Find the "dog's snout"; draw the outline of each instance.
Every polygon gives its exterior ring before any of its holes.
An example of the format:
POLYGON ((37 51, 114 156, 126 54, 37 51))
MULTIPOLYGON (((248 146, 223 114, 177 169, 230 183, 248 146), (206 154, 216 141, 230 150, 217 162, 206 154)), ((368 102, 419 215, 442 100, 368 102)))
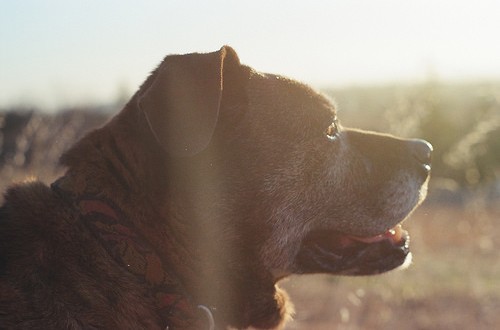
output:
POLYGON ((420 139, 415 139, 408 141, 411 146, 411 150, 413 157, 421 163, 421 164, 430 166, 431 162, 433 148, 431 144, 428 142, 424 140, 420 139))

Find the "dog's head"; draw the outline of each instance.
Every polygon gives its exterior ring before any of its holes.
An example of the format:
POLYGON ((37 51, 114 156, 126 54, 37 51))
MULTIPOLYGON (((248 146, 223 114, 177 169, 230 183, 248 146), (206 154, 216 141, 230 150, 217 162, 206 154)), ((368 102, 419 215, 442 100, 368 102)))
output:
POLYGON ((211 196, 218 195, 212 206, 231 210, 210 210, 210 206, 204 205, 206 214, 217 214, 227 219, 217 220, 254 234, 252 240, 241 243, 252 245, 257 257, 276 278, 295 273, 372 274, 388 271, 409 261, 409 236, 399 225, 425 197, 430 168, 431 146, 426 141, 403 139, 388 135, 345 128, 339 122, 335 107, 329 99, 305 85, 293 80, 276 75, 260 73, 240 64, 237 54, 230 47, 223 47, 219 52, 169 56, 136 95, 137 103, 148 119, 152 131, 170 159, 182 165, 176 174, 186 178, 194 168, 214 180, 202 179, 204 186, 193 184, 211 196), (215 188, 206 185, 209 180, 215 188))

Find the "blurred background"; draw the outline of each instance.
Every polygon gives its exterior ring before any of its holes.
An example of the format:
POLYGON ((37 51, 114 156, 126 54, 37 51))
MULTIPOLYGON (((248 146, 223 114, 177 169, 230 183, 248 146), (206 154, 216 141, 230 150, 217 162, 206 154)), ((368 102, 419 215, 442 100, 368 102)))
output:
POLYGON ((57 165, 58 156, 87 131, 100 125, 118 111, 166 54, 213 51, 227 43, 235 48, 242 62, 262 71, 282 74, 308 83, 334 98, 340 109, 339 117, 344 125, 427 139, 435 146, 429 197, 405 225, 412 235, 414 264, 407 270, 366 278, 319 276, 293 277, 283 284, 289 291, 298 311, 288 329, 500 329, 500 125, 500 48, 498 43, 500 2, 493 0, 420 0, 261 1, 242 2, 217 0, 206 2, 185 0, 155 1, 24 1, 0 2, 0 190, 31 175, 49 183, 63 171, 57 165))

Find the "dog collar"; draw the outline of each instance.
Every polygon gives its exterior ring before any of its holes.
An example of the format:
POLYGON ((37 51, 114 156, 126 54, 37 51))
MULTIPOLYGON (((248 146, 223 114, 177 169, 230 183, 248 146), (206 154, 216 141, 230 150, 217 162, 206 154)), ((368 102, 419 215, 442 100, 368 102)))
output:
POLYGON ((113 202, 103 198, 92 196, 75 196, 71 193, 62 189, 59 180, 51 185, 52 190, 72 205, 78 212, 77 216, 112 258, 122 267, 145 283, 149 294, 154 298, 160 315, 164 322, 163 328, 167 330, 181 330, 200 329, 215 330, 215 324, 213 314, 216 308, 210 308, 204 305, 194 304, 192 299, 183 288, 179 281, 173 278, 165 269, 165 263, 148 241, 142 237, 119 208, 113 202))

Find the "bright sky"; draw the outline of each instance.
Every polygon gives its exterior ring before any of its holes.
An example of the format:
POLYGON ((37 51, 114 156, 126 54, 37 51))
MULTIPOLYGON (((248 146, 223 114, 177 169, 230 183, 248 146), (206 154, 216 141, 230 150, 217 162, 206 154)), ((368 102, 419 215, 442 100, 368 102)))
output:
POLYGON ((432 73, 442 80, 465 79, 500 79, 500 0, 323 0, 281 1, 263 0, 241 1, 220 0, 202 1, 185 0, 131 1, 89 0, 85 1, 49 0, 0 1, 0 107, 16 104, 35 104, 47 108, 112 100, 123 90, 132 93, 166 54, 216 50, 224 44, 233 45, 243 62, 259 70, 283 74, 320 87, 405 81, 424 78, 432 73))

